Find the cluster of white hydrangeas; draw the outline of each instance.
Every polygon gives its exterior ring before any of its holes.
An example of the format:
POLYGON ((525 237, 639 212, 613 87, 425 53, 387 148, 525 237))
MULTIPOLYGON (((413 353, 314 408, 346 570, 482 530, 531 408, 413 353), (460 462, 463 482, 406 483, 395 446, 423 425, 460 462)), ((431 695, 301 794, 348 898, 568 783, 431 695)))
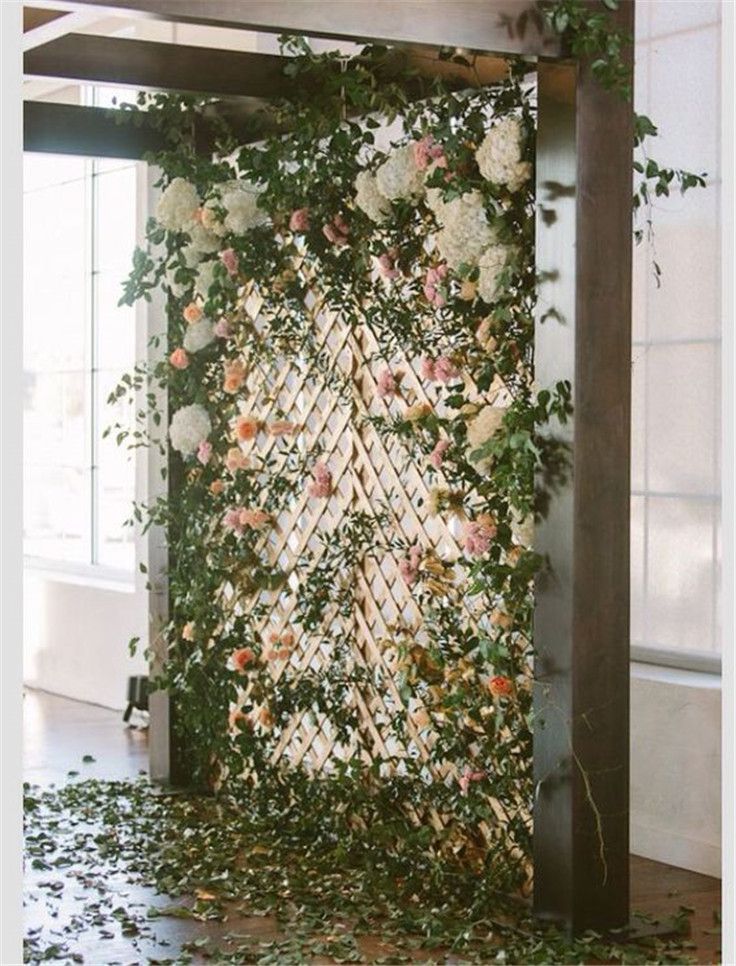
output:
POLYGON ((189 325, 186 330, 183 340, 183 346, 189 353, 196 353, 211 343, 215 337, 212 324, 210 320, 206 318, 202 318, 197 322, 189 325))
POLYGON ((193 251, 197 251, 206 254, 210 254, 219 250, 220 246, 220 241, 216 234, 210 231, 199 222, 186 230, 190 237, 190 243, 188 247, 193 251))
POLYGON ((156 220, 166 229, 172 231, 189 231, 194 223, 195 216, 199 206, 199 200, 196 189, 192 184, 185 179, 178 177, 173 179, 163 192, 157 203, 156 214, 156 220))
POLYGON ((192 454, 196 451, 200 443, 206 439, 212 430, 211 422, 206 409, 197 403, 179 409, 173 416, 169 430, 172 447, 185 456, 192 454))
POLYGON ((210 288, 214 281, 215 261, 205 261, 200 264, 195 281, 195 293, 205 300, 208 298, 210 288))
POLYGON ((258 206, 259 190, 249 182, 244 180, 240 180, 226 183, 220 190, 220 203, 227 213, 223 222, 225 230, 237 234, 243 234, 253 228, 263 224, 268 220, 268 214, 258 206))
POLYGON ((530 177, 532 168, 530 162, 521 161, 522 147, 522 125, 517 117, 506 117, 494 125, 475 152, 475 157, 482 177, 498 185, 505 185, 511 192, 519 190, 530 177))
POLYGON ((378 187, 376 176, 368 171, 362 171, 356 176, 355 183, 356 194, 355 199, 356 205, 373 221, 378 224, 384 222, 390 213, 390 202, 381 192, 378 187))
POLYGON ((488 221, 482 195, 477 191, 471 191, 446 203, 441 202, 435 213, 441 227, 436 237, 438 252, 451 270, 456 270, 464 264, 470 267, 476 266, 485 249, 497 242, 497 236, 488 221))
POLYGON ((483 253, 479 260, 478 295, 487 303, 492 303, 497 294, 500 274, 506 266, 508 255, 508 249, 502 244, 494 243, 483 253))
POLYGON ((378 191, 386 198, 390 200, 407 199, 421 195, 424 190, 424 174, 417 166, 414 155, 413 144, 408 144, 391 151, 386 160, 377 170, 375 175, 378 191))

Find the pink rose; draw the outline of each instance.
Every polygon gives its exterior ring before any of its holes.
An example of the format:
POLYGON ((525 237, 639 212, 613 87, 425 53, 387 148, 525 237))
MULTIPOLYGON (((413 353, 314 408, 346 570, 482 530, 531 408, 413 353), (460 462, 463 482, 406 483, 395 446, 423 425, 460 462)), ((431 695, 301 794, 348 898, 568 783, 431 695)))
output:
POLYGON ((486 771, 473 770, 468 767, 466 767, 461 775, 458 779, 462 794, 467 795, 471 782, 477 782, 483 780, 486 776, 486 771))
POLYGON ((316 463, 312 471, 313 481, 308 488, 308 496, 315 498, 326 498, 330 496, 332 491, 332 475, 328 468, 322 463, 316 463))
POLYGON ((497 531, 495 523, 489 515, 483 514, 473 521, 469 521, 464 525, 462 537, 462 544, 465 551, 472 556, 481 556, 488 551, 497 531))
POLYGON ((324 235, 331 243, 339 246, 343 246, 348 244, 349 227, 340 214, 334 216, 331 222, 323 226, 322 230, 324 235))
POLYGON ((447 163, 444 153, 443 147, 435 142, 433 137, 429 135, 413 143, 412 147, 414 160, 417 167, 421 170, 426 170, 433 161, 437 163, 440 167, 445 167, 447 163))
POLYGON ((450 440, 443 439, 438 441, 429 456, 429 461, 435 469, 440 469, 446 452, 450 445, 450 440))
POLYGON ((172 352, 169 358, 170 364, 175 368, 182 370, 187 368, 189 364, 189 357, 185 349, 179 347, 172 352))
POLYGON ((394 258, 391 253, 387 252, 381 254, 377 259, 377 266, 379 274, 383 277, 392 280, 400 276, 400 271, 395 267, 394 258))
POLYGON ((228 248, 220 253, 220 259, 222 263, 231 277, 237 275, 239 267, 239 260, 237 254, 232 248, 228 248))
POLYGON ((237 508, 229 508, 226 512, 223 518, 223 524, 225 528, 240 535, 243 531, 243 526, 240 521, 240 510, 237 508))
POLYGON ((229 338, 232 334, 232 329, 227 319, 220 318, 214 327, 214 333, 217 337, 224 338, 229 338))
POLYGON ((212 445, 208 440, 204 440, 199 443, 197 454, 197 458, 202 465, 207 465, 211 459, 212 453, 212 445))
POLYGON ((410 547, 407 557, 401 559, 398 566, 399 572, 402 577, 408 586, 412 585, 416 582, 422 557, 422 549, 416 544, 410 547))
POLYGON ((440 356, 434 364, 434 378, 440 382, 445 383, 458 376, 459 372, 457 368, 449 358, 445 356, 440 356))
POLYGON ((239 470, 247 468, 249 464, 249 460, 239 447, 233 447, 229 449, 224 462, 225 466, 229 472, 234 474, 239 470))
POLYGON ((424 356, 420 361, 420 374, 423 379, 433 381, 435 377, 435 365, 432 359, 424 356))
POLYGON ((379 398, 387 398, 395 396, 398 392, 398 380, 387 367, 379 373, 377 380, 377 386, 376 393, 379 398))
POLYGON ((306 206, 293 211, 290 217, 289 227, 292 232, 299 233, 303 233, 309 229, 309 210, 306 206))
POLYGON ((442 291, 443 283, 447 275, 447 267, 444 263, 436 267, 430 267, 427 271, 423 286, 423 291, 425 296, 430 303, 436 307, 441 308, 446 304, 446 300, 442 291))

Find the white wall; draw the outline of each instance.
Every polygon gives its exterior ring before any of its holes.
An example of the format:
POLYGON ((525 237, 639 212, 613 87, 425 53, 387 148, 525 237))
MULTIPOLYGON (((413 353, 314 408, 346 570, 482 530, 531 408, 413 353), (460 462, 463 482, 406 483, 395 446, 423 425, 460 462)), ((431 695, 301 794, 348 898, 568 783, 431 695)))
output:
POLYGON ((146 663, 141 652, 134 659, 128 655, 128 640, 139 635, 145 647, 147 636, 147 594, 142 586, 114 589, 112 584, 107 586, 76 582, 26 569, 24 583, 24 680, 27 685, 76 699, 114 708, 123 708, 125 704, 127 676, 147 673, 146 663))
POLYGON ((631 851, 635 854, 717 877, 721 874, 720 830, 721 826, 720 770, 721 752, 720 729, 720 681, 715 675, 637 665, 632 666, 631 694, 632 716, 631 754, 631 851))

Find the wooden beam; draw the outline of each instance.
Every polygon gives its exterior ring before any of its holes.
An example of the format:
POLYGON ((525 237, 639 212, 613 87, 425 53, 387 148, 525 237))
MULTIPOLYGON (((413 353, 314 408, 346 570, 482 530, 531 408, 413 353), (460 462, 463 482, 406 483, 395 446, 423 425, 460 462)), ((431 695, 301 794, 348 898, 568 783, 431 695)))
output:
POLYGON ((350 0, 195 0, 44 0, 33 0, 37 6, 54 6, 70 10, 92 9, 101 14, 118 14, 274 33, 295 33, 309 36, 369 42, 402 43, 457 47, 496 53, 557 56, 560 50, 559 39, 545 28, 534 0, 369 0, 365 2, 350 0))
POLYGON ((23 6, 23 32, 26 33, 58 18, 68 15, 66 11, 39 8, 23 6))
POLYGON ((287 59, 274 55, 110 37, 71 33, 26 52, 24 56, 24 73, 26 77, 42 77, 86 83, 96 83, 129 86, 143 90, 169 90, 229 96, 278 97, 286 93, 287 79, 282 72, 287 59))
MULTIPOLYGON (((535 620, 535 709, 534 904, 537 915, 563 921, 572 931, 626 926, 629 914, 629 546, 632 188, 633 121, 631 104, 601 88, 586 64, 538 64, 539 125, 537 147, 537 267, 542 276, 536 333, 535 376, 541 386, 567 377, 573 385, 573 422, 554 431, 571 446, 572 474, 569 483, 553 498, 549 513, 536 532, 535 549, 551 559, 552 572, 537 584, 535 620), (551 308, 563 318, 548 317, 551 308)), ((633 1, 623 0, 615 18, 633 36, 633 1)))

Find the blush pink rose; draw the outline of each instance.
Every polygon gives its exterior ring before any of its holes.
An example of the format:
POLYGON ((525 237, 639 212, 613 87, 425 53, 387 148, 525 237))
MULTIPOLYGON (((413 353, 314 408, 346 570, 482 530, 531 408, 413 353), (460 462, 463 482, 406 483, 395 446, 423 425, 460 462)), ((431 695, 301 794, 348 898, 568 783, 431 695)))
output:
POLYGON ((248 468, 249 460, 239 447, 233 447, 229 449, 224 461, 225 466, 230 473, 235 473, 240 470, 248 468))
POLYGON ((349 227, 340 214, 334 216, 331 222, 323 226, 322 230, 325 237, 333 244, 339 246, 344 246, 349 244, 349 227))
POLYGON ((294 434, 298 429, 297 425, 292 422, 285 420, 278 420, 268 425, 268 434, 275 437, 294 434))
POLYGON ((445 167, 447 163, 442 146, 434 141, 434 139, 431 135, 425 137, 420 140, 413 143, 412 148, 414 160, 417 167, 421 170, 426 170, 432 162, 436 162, 440 167, 445 167))
POLYGON ((303 207, 293 211, 290 217, 289 223, 289 227, 292 232, 299 233, 303 233, 309 229, 309 211, 308 207, 303 207))
POLYGON ((241 509, 239 512, 239 521, 242 526, 257 530, 262 528, 269 522, 270 518, 269 514, 263 510, 258 508, 256 509, 241 509))
POLYGON ((389 398, 398 394, 398 378, 387 368, 380 372, 377 378, 377 384, 376 393, 379 398, 389 398))
POLYGON ((332 492, 332 475, 330 471, 322 462, 315 464, 312 473, 313 477, 313 481, 308 488, 308 496, 315 498, 326 498, 330 496, 332 492))
POLYGON ((409 550, 407 557, 400 559, 398 567, 401 576, 409 587, 417 581, 422 555, 421 547, 414 545, 409 550))
POLYGON ((393 280, 400 276, 400 272, 395 266, 395 256, 388 252, 380 254, 376 260, 378 272, 382 277, 393 280))
POLYGON ((214 334, 220 338, 229 338, 232 334, 232 329, 228 320, 223 318, 218 320, 214 327, 214 334))
POLYGON ((469 521, 464 525, 462 537, 462 544, 465 551, 472 556, 483 556, 489 549, 497 531, 495 523, 489 515, 483 514, 473 521, 469 521))
POLYGON ((468 767, 466 767, 458 780, 462 795, 467 795, 471 783, 483 780, 486 776, 486 772, 479 770, 473 770, 468 767))
POLYGON ((446 302, 442 289, 447 273, 447 267, 444 263, 436 267, 431 267, 427 270, 423 286, 423 291, 426 299, 434 306, 440 308, 444 306, 446 302))
POLYGON ((243 531, 243 526, 240 520, 240 510, 237 508, 229 508, 226 512, 223 518, 223 524, 225 528, 240 535, 243 531))
POLYGON ((429 463, 436 469, 440 469, 442 465, 445 454, 450 445, 450 440, 443 439, 438 441, 429 456, 429 463))
POLYGON ((172 352, 169 358, 169 362, 173 367, 181 370, 186 369, 189 365, 189 357, 185 349, 181 347, 179 347, 172 352))
POLYGON ((213 449, 211 444, 208 440, 204 440, 199 443, 197 454, 197 460, 203 465, 207 465, 211 458, 213 449))
POLYGON ((438 382, 446 383, 459 375, 459 371, 452 361, 452 360, 445 356, 441 356, 434 362, 434 377, 438 382))
POLYGON ((220 253, 219 257, 222 263, 231 277, 237 275, 239 267, 239 260, 237 254, 232 248, 228 248, 220 253))

